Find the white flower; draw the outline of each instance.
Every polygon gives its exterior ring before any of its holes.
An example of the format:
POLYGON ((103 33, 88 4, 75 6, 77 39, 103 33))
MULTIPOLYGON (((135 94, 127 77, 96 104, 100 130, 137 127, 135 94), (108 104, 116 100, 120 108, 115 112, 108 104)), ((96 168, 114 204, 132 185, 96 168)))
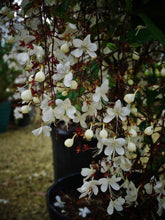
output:
POLYGON ((152 135, 153 133, 153 126, 151 126, 147 127, 144 131, 144 134, 148 135, 152 135))
POLYGON ((26 102, 28 102, 32 99, 32 95, 31 90, 26 90, 22 92, 21 95, 21 99, 26 102))
POLYGON ((1 199, 0 198, 0 203, 6 204, 9 203, 9 200, 1 199))
POLYGON ((85 179, 83 180, 85 180, 92 176, 96 171, 96 170, 91 167, 92 168, 82 168, 81 173, 81 175, 85 177, 85 179))
POLYGON ((32 132, 35 136, 39 136, 42 132, 45 136, 49 137, 50 135, 51 128, 48 126, 41 126, 41 127, 32 131, 32 132))
POLYGON ((108 186, 113 188, 115 190, 119 190, 120 188, 119 184, 116 182, 119 182, 121 179, 121 177, 116 177, 115 175, 110 178, 108 176, 107 178, 103 178, 99 179, 99 183, 101 184, 101 190, 102 192, 106 192, 108 188, 108 186))
POLYGON ((21 107, 21 111, 24 115, 25 114, 29 112, 29 106, 27 105, 25 105, 21 107))
POLYGON ((20 65, 24 65, 28 63, 30 59, 29 60, 29 55, 27 53, 23 52, 24 53, 19 53, 16 57, 17 60, 20 65))
POLYGON ((140 57, 138 52, 134 51, 133 54, 132 58, 134 59, 132 60, 139 60, 140 57))
POLYGON ((46 108, 41 108, 43 109, 42 114, 42 118, 44 122, 51 122, 52 121, 54 116, 54 112, 51 106, 47 106, 46 108))
POLYGON ((163 216, 162 215, 165 211, 165 190, 162 190, 162 194, 161 192, 157 198, 158 204, 158 209, 157 213, 159 216, 163 216))
POLYGON ((103 142, 106 146, 104 153, 109 156, 113 154, 112 153, 116 151, 119 155, 123 155, 124 154, 124 150, 123 146, 124 146, 126 142, 125 139, 121 138, 112 138, 106 139, 108 138, 103 138, 103 142))
POLYGON ((92 102, 88 105, 86 101, 83 102, 82 111, 85 112, 90 116, 96 115, 95 116, 96 118, 97 114, 97 110, 101 110, 102 109, 102 105, 101 102, 97 102, 96 104, 96 102, 92 102))
POLYGON ((146 191, 147 194, 152 194, 153 187, 151 183, 148 183, 144 185, 144 187, 146 191))
POLYGON ((83 185, 79 188, 77 189, 81 194, 79 198, 86 197, 84 196, 89 195, 89 197, 92 193, 93 191, 94 195, 97 195, 98 193, 98 186, 96 186, 100 184, 99 183, 97 180, 92 180, 88 182, 86 181, 84 181, 83 185))
POLYGON ((72 147, 74 143, 74 139, 76 135, 76 134, 71 138, 69 138, 65 140, 64 145, 67 147, 72 147))
POLYGON ((99 134, 101 138, 107 138, 108 134, 108 132, 103 128, 100 132, 99 134))
POLYGON ((69 51, 69 47, 67 42, 65 42, 61 47, 61 51, 64 53, 68 53, 69 51))
POLYGON ((110 122, 111 121, 116 117, 117 119, 118 117, 123 121, 127 120, 126 119, 126 116, 130 114, 130 109, 126 107, 122 107, 121 105, 121 101, 119 99, 118 102, 117 100, 113 109, 112 108, 108 108, 107 110, 107 114, 108 114, 104 119, 103 121, 106 123, 110 122))
POLYGON ((117 166, 122 167, 120 168, 124 171, 129 171, 130 170, 132 165, 130 160, 126 157, 122 156, 117 156, 119 157, 115 157, 114 160, 114 167, 119 167, 117 166))
POLYGON ((96 87, 95 92, 95 94, 93 96, 93 101, 95 102, 99 102, 101 98, 101 97, 106 101, 108 102, 108 96, 107 98, 106 94, 108 91, 109 87, 109 83, 107 79, 102 83, 102 84, 100 87, 96 87))
POLYGON ((78 58, 84 53, 82 52, 87 52, 90 57, 95 58, 97 57, 96 53, 94 51, 98 50, 97 49, 97 45, 95 43, 91 43, 90 39, 90 35, 87 35, 85 39, 83 41, 79 39, 74 39, 73 41, 73 45, 78 48, 76 49, 70 53, 77 58, 78 58))
POLYGON ((45 75, 43 71, 40 71, 36 73, 35 77, 35 81, 39 82, 43 82, 45 79, 45 75))
POLYGON ((77 89, 78 85, 78 83, 74 80, 72 80, 71 83, 70 88, 73 89, 77 89))
POLYGON ((82 216, 84 219, 87 215, 87 214, 91 213, 89 209, 86 207, 82 208, 79 208, 79 216, 82 216))
POLYGON ((74 120, 73 118, 73 122, 78 123, 80 123, 81 127, 86 128, 87 128, 87 125, 85 121, 86 121, 87 114, 86 113, 82 114, 78 111, 76 111, 76 114, 74 120))
POLYGON ((135 129, 131 128, 129 131, 129 135, 134 138, 137 137, 137 133, 135 129))
POLYGON ((136 151, 136 146, 133 142, 129 142, 128 145, 128 151, 132 152, 136 151))
POLYGON ((54 204, 55 207, 64 208, 65 202, 61 201, 61 197, 58 195, 55 197, 56 201, 54 204))
POLYGON ((38 61, 41 62, 44 55, 44 49, 40 46, 34 45, 33 44, 34 48, 35 49, 31 50, 31 55, 35 54, 37 58, 38 61))
POLYGON ((16 107, 14 110, 14 115, 15 119, 23 118, 23 114, 21 112, 21 107, 16 107))
POLYGON ((57 107, 55 107, 54 112, 55 117, 58 119, 63 119, 63 116, 66 114, 70 119, 74 119, 75 116, 74 115, 76 112, 76 110, 74 106, 72 106, 70 101, 69 98, 65 99, 64 101, 59 99, 56 100, 56 103, 57 107))
POLYGON ((138 190, 135 186, 133 182, 131 180, 128 184, 126 192, 127 194, 125 198, 127 203, 135 202, 137 200, 138 190))
POLYGON ((128 103, 129 104, 133 102, 134 102, 135 96, 135 94, 126 94, 124 97, 124 101, 128 103))
POLYGON ((112 215, 114 211, 115 208, 117 212, 118 211, 122 211, 123 209, 123 205, 125 202, 125 201, 121 196, 115 200, 110 200, 109 207, 108 205, 107 211, 109 215, 112 215))
POLYGON ((61 63, 57 64, 57 74, 54 74, 53 76, 53 80, 58 81, 62 79, 64 79, 64 81, 63 82, 66 87, 70 87, 72 82, 73 76, 72 72, 70 70, 70 63, 69 61, 64 64, 61 63))
POLYGON ((165 182, 163 185, 163 181, 157 181, 155 186, 154 187, 155 192, 157 193, 161 193, 163 190, 165 186, 165 182))
POLYGON ((93 133, 92 129, 90 128, 91 129, 87 129, 84 135, 85 135, 85 138, 90 141, 92 138, 94 134, 93 133))
POLYGON ((164 78, 165 74, 165 68, 164 66, 161 70, 161 76, 163 76, 164 78))

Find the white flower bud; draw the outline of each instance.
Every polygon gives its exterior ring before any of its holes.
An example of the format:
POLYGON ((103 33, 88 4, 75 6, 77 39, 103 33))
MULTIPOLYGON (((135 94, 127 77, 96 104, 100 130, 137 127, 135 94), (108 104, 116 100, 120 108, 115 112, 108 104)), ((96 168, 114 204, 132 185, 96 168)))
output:
POLYGON ((63 83, 58 82, 56 86, 56 89, 57 91, 62 93, 64 91, 64 87, 63 83))
POLYGON ((128 151, 132 152, 136 151, 136 145, 134 143, 130 142, 128 144, 128 151))
POLYGON ((45 75, 43 71, 40 71, 36 73, 35 77, 35 81, 39 82, 43 82, 45 79, 45 75))
POLYGON ((73 81, 72 79, 70 88, 73 89, 77 89, 78 84, 74 79, 73 81))
POLYGON ((91 140, 93 136, 93 131, 90 129, 88 129, 87 131, 86 129, 85 136, 87 140, 91 140))
POLYGON ((165 68, 164 66, 161 70, 161 76, 165 77, 165 68))
POLYGON ((65 146, 68 147, 72 147, 74 142, 73 137, 72 139, 70 138, 68 139, 66 139, 64 143, 65 146))
POLYGON ((62 94, 62 96, 67 96, 68 94, 68 92, 67 91, 63 91, 62 94))
POLYGON ((137 137, 137 133, 132 127, 129 131, 130 136, 134 138, 137 137))
POLYGON ((33 97, 33 102, 36 104, 40 103, 40 99, 37 97, 33 97))
POLYGON ((107 138, 108 134, 108 132, 103 128, 100 132, 99 134, 101 138, 107 138))
POLYGON ((72 147, 74 143, 74 139, 76 135, 76 134, 71 138, 69 138, 65 140, 64 145, 67 147, 72 147))
POLYGON ((27 114, 29 111, 29 106, 27 105, 25 105, 21 107, 21 111, 23 114, 27 114))
POLYGON ((135 94, 128 94, 124 96, 124 101, 128 103, 129 104, 133 102, 135 98, 135 94))
POLYGON ((7 41, 10 45, 11 44, 14 42, 14 37, 10 35, 10 36, 7 37, 7 41))
POLYGON ((160 76, 160 73, 158 69, 156 67, 155 72, 156 76, 160 76))
POLYGON ((144 131, 144 134, 148 135, 152 135, 153 133, 153 126, 151 126, 147 127, 144 131))
POLYGON ((135 115, 137 115, 137 108, 133 107, 131 110, 131 112, 135 115))
POLYGON ((32 94, 30 90, 26 90, 22 92, 21 95, 21 99, 26 102, 29 102, 32 98, 32 94))
POLYGON ((29 82, 32 82, 33 80, 33 75, 30 75, 28 79, 29 82))
POLYGON ((5 6, 1 8, 0 13, 4 15, 7 15, 9 11, 8 7, 5 6))
POLYGON ((135 82, 131 79, 129 79, 128 82, 129 85, 133 85, 134 83, 135 82))
POLYGON ((135 50, 133 53, 132 59, 133 57, 133 60, 139 60, 139 55, 135 50))
POLYGON ((10 11, 7 15, 7 16, 9 19, 13 19, 14 17, 14 13, 10 11))
POLYGON ((68 53, 69 51, 69 47, 67 42, 65 42, 61 47, 61 51, 64 53, 68 53))

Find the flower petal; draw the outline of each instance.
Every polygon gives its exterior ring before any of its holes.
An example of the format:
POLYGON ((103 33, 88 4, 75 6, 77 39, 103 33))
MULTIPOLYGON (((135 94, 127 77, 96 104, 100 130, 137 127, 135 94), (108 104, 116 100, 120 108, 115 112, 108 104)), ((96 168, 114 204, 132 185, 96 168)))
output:
POLYGON ((88 46, 88 50, 92 51, 96 51, 97 49, 97 44, 93 43, 90 43, 88 46))
POLYGON ((111 200, 108 206, 107 211, 109 215, 112 215, 114 211, 114 207, 112 203, 112 200, 111 200))
POLYGON ((118 184, 115 182, 111 182, 110 184, 113 189, 115 190, 119 190, 120 188, 119 184, 118 184))
POLYGON ((122 147, 118 146, 115 147, 116 152, 120 155, 124 155, 124 149, 122 147))
POLYGON ((113 152, 113 147, 107 146, 109 147, 106 147, 104 152, 106 156, 107 155, 110 156, 113 152))
POLYGON ((71 54, 77 58, 79 58, 83 53, 83 49, 79 48, 81 49, 76 49, 71 52, 71 54))
POLYGON ((32 132, 35 136, 39 136, 40 135, 42 131, 42 127, 39 128, 32 131, 32 132))
POLYGON ((114 119, 115 115, 109 116, 111 115, 109 115, 105 116, 105 118, 103 120, 103 122, 108 123, 114 119))
POLYGON ((95 58, 97 57, 97 54, 94 52, 87 49, 88 50, 86 50, 90 57, 95 58))
POLYGON ((48 126, 43 126, 43 134, 48 137, 50 136, 50 134, 51 128, 48 126))
POLYGON ((73 39, 73 45, 76 47, 81 47, 82 45, 82 43, 83 41, 79 39, 73 39))
POLYGON ((93 101, 95 102, 99 102, 100 98, 100 94, 99 93, 95 93, 93 96, 93 101))
POLYGON ((69 118, 74 119, 75 116, 74 115, 76 112, 76 110, 74 106, 71 106, 68 110, 67 108, 66 114, 67 114, 69 118))

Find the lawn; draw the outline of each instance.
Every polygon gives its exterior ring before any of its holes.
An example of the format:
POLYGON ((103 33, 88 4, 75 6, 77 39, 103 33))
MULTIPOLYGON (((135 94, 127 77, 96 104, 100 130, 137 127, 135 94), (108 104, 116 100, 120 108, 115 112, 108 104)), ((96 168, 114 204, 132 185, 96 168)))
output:
POLYGON ((49 219, 46 206, 46 201, 45 197, 48 187, 52 184, 54 180, 53 171, 53 165, 52 146, 50 137, 36 137, 32 134, 32 130, 39 127, 39 120, 35 119, 31 124, 25 127, 11 126, 9 128, 6 132, 0 135, 0 219, 3 220, 41 220, 45 220, 49 219))

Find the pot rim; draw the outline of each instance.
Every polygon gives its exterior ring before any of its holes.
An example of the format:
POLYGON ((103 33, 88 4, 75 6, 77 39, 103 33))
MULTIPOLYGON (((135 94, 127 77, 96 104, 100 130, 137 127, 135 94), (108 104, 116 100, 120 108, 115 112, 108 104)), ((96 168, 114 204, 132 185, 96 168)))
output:
MULTIPOLYGON (((70 178, 77 176, 77 177, 82 175, 81 174, 80 172, 76 172, 71 174, 70 174, 59 179, 48 188, 46 195, 46 199, 48 206, 49 204, 49 209, 57 214, 61 217, 64 217, 64 215, 61 215, 61 213, 59 213, 55 207, 51 204, 50 199, 50 194, 53 189, 60 183, 70 178)), ((65 216, 67 218, 68 220, 72 218, 65 216)))

